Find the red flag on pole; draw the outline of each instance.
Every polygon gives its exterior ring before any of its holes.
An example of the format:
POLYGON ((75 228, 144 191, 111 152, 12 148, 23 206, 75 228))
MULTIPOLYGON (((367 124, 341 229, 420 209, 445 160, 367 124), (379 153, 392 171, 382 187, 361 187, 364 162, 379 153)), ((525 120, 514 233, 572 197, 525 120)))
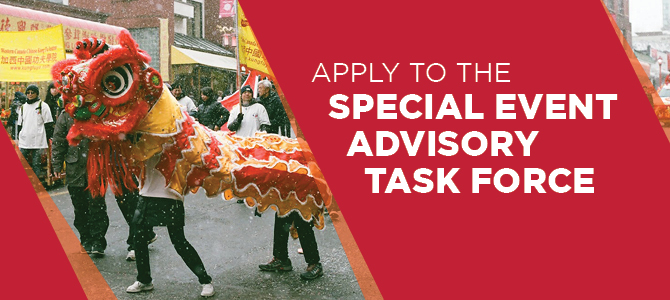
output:
MULTIPOLYGON (((229 110, 232 110, 233 107, 239 103, 240 99, 239 89, 232 94, 223 99, 220 103, 229 110)), ((250 85, 253 89, 256 85, 257 80, 256 77, 261 73, 255 70, 251 70, 251 71, 244 83, 243 82, 242 86, 246 85, 250 85)))

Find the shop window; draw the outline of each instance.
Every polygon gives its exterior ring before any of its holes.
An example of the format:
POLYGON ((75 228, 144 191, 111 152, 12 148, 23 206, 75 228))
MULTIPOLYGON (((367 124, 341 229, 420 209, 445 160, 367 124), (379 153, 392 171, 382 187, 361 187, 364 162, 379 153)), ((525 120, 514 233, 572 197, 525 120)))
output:
POLYGON ((175 15, 174 22, 174 31, 177 33, 188 35, 188 27, 187 25, 189 21, 188 18, 183 17, 178 15, 175 15))
POLYGON ((200 38, 204 37, 203 36, 202 32, 203 18, 203 8, 202 3, 193 1, 188 1, 189 5, 193 6, 193 18, 190 18, 188 24, 188 35, 200 38))
POLYGON ((175 17, 175 32, 181 33, 190 36, 199 38, 203 38, 204 13, 203 8, 203 0, 185 0, 183 1, 174 1, 175 7, 174 6, 175 17))

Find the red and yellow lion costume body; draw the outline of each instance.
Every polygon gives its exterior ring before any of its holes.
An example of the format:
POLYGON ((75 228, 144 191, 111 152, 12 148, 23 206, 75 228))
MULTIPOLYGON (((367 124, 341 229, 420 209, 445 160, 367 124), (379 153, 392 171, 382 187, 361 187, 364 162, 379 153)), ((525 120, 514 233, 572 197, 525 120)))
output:
POLYGON ((315 163, 307 159, 297 140, 263 133, 250 138, 241 138, 222 132, 214 132, 203 126, 181 110, 176 100, 163 85, 161 75, 147 64, 152 59, 140 48, 125 29, 119 35, 120 45, 108 46, 105 41, 93 38, 78 42, 74 53, 77 58, 61 61, 54 65, 52 73, 56 87, 61 91, 66 112, 73 116, 75 121, 68 134, 68 140, 73 144, 84 138, 90 139, 88 161, 88 174, 89 188, 94 195, 103 195, 108 184, 116 194, 122 193, 122 186, 129 190, 137 190, 133 175, 142 180, 147 159, 162 152, 157 168, 165 177, 167 187, 183 195, 202 187, 210 197, 220 194, 228 200, 235 196, 246 199, 246 204, 262 212, 274 206, 281 217, 297 210, 305 221, 313 220, 318 229, 324 227, 323 213, 331 198, 322 175, 315 163))

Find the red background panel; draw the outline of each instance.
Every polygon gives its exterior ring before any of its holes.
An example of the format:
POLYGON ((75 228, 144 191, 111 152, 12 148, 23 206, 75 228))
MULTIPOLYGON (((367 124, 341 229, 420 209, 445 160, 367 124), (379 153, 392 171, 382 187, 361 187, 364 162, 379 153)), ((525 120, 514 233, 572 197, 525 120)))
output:
MULTIPOLYGON (((515 299, 667 299, 670 269, 668 234, 670 206, 667 200, 664 157, 670 148, 600 1, 421 1, 399 2, 377 1, 260 1, 240 1, 301 129, 311 147, 384 298, 401 299, 412 297, 468 299, 510 298, 515 299), (454 157, 428 156, 425 140, 416 157, 409 157, 403 147, 391 157, 346 156, 356 131, 364 131, 374 151, 376 131, 408 131, 413 138, 417 131, 455 131, 461 137, 469 131, 479 131, 489 136, 490 131, 540 131, 527 158, 517 140, 511 147, 513 157, 492 157, 489 152, 474 158, 461 152, 454 157), (375 111, 363 114, 361 120, 328 118, 330 96, 341 93, 351 97, 354 93, 376 94, 433 94, 434 114, 445 94, 453 94, 463 113, 464 94, 473 94, 474 112, 484 112, 485 120, 437 120, 415 119, 377 120, 375 111), (594 168, 595 194, 553 193, 545 183, 546 194, 524 194, 522 187, 510 194, 500 193, 491 186, 484 186, 480 195, 471 193, 470 168, 511 168, 520 172, 525 168, 543 168, 547 173, 557 168, 594 168), (504 93, 525 94, 579 94, 618 94, 618 100, 612 102, 611 119, 603 121, 601 101, 594 101, 593 120, 546 120, 543 101, 534 120, 526 120, 517 101, 517 120, 495 120, 495 95, 504 93), (462 193, 372 193, 371 176, 364 173, 366 166, 388 168, 380 187, 383 192, 393 168, 403 168, 411 186, 413 171, 419 168, 461 168, 454 181, 462 193), (371 83, 368 76, 359 76, 354 83, 349 76, 339 77, 337 84, 321 78, 311 82, 321 62, 332 77, 333 63, 373 63, 375 79, 387 78, 381 63, 398 66, 391 82, 371 83), (510 63, 507 83, 475 82, 473 72, 462 83, 462 71, 456 63, 510 63), (443 64, 448 73, 442 82, 432 82, 422 76, 417 84, 410 63, 443 64)), ((560 183, 571 183, 571 176, 560 183)))
MULTIPOLYGON (((1 240, 0 255, 3 259, 2 268, 2 289, 0 293, 3 299, 55 299, 54 294, 69 299, 87 299, 71 264, 77 260, 78 267, 82 266, 77 256, 83 255, 78 253, 79 247, 72 248, 73 240, 69 239, 67 244, 61 245, 50 221, 62 226, 56 228, 61 235, 74 235, 66 223, 60 221, 62 217, 44 189, 39 187, 39 198, 33 185, 39 182, 25 160, 19 160, 8 135, 0 128, 0 154, 4 158, 0 176, 3 204, 0 213, 1 240), (73 260, 70 261, 62 246, 68 246, 73 260), (34 182, 33 184, 26 174, 27 169, 34 182)), ((96 278, 94 273, 90 278, 89 285, 98 288, 96 278)), ((108 288, 103 280, 106 290, 98 289, 98 295, 106 295, 108 288)), ((93 265, 93 270, 89 269, 89 273, 97 270, 93 265)), ((78 243, 75 236, 74 243, 78 243)))

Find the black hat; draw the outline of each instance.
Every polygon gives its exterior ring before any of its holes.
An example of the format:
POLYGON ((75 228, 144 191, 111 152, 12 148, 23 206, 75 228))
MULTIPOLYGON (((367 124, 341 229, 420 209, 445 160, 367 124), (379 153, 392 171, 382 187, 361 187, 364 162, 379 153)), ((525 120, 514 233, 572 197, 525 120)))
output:
POLYGON ((26 94, 28 91, 32 91, 35 92, 36 95, 39 95, 39 89, 36 85, 33 84, 29 85, 26 89, 26 94))
POLYGON ((14 93, 14 97, 15 101, 17 100, 21 101, 25 101, 26 99, 26 98, 25 94, 19 91, 17 91, 14 93))
POLYGON ((249 85, 246 85, 241 88, 240 93, 241 94, 247 91, 253 94, 253 90, 252 89, 249 85))

